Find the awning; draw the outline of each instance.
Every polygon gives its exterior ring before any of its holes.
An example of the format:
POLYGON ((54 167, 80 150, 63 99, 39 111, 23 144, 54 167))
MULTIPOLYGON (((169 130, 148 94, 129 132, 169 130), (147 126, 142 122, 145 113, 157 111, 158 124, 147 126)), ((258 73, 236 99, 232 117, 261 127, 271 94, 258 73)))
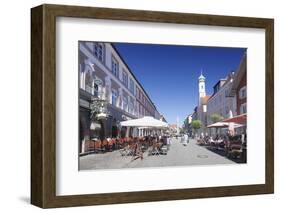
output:
POLYGON ((133 127, 138 127, 155 128, 167 128, 168 126, 169 125, 165 122, 161 121, 149 116, 144 116, 143 118, 135 119, 127 120, 129 121, 124 121, 120 122, 121 127, 122 126, 133 127))
POLYGON ((245 125, 232 122, 227 123, 229 122, 218 122, 213 124, 212 124, 206 127, 209 128, 235 128, 242 127, 245 125))
POLYGON ((245 124, 247 123, 247 114, 245 113, 246 114, 237 115, 239 116, 234 116, 234 117, 223 120, 222 122, 229 123, 234 122, 232 123, 245 124))
POLYGON ((130 120, 133 119, 125 115, 122 115, 122 119, 126 120, 130 120))
POLYGON ((207 126, 207 128, 225 128, 229 126, 229 124, 224 122, 217 122, 213 124, 207 126))

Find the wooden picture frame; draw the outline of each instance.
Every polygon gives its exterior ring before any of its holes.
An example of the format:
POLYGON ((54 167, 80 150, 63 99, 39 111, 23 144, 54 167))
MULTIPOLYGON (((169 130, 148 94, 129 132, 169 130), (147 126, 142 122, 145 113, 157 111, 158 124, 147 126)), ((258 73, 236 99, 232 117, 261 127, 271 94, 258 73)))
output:
POLYGON ((108 204, 142 202, 216 197, 274 193, 274 94, 274 23, 273 19, 256 18, 210 15, 206 15, 149 11, 118 9, 100 8, 74 6, 56 5, 42 5, 31 9, 31 204, 44 208, 108 204), (56 17, 90 18, 101 19, 135 21, 202 25, 256 28, 265 29, 266 39, 266 54, 266 115, 265 124, 266 128, 265 171, 265 184, 200 188, 184 189, 159 190, 155 191, 140 191, 116 193, 112 193, 60 196, 56 196, 56 78, 56 17))

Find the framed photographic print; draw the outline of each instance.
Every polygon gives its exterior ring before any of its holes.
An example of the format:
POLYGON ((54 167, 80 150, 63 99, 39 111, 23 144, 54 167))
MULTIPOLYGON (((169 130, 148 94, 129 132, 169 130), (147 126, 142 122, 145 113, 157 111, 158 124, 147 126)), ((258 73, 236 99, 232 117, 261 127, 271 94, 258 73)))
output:
POLYGON ((59 5, 42 5, 31 9, 31 97, 32 124, 31 129, 31 203, 42 208, 155 201, 274 193, 274 19, 192 14, 59 5))

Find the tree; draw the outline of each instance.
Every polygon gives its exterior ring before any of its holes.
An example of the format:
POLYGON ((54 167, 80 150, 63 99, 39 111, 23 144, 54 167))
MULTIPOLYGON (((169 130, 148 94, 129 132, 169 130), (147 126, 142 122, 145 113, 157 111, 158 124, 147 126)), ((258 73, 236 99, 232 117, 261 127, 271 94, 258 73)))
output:
MULTIPOLYGON (((224 119, 223 118, 221 115, 215 113, 210 116, 210 117, 213 123, 216 123, 224 119)), ((218 134, 218 128, 216 128, 216 134, 218 134)))
POLYGON ((193 120, 191 123, 192 128, 194 129, 197 134, 197 130, 201 128, 202 126, 202 122, 199 120, 193 120))
POLYGON ((202 124, 200 120, 193 120, 191 123, 192 128, 195 130, 200 129, 202 126, 202 124))
POLYGON ((215 113, 210 116, 210 117, 213 123, 219 122, 219 121, 223 120, 223 117, 220 115, 215 113))

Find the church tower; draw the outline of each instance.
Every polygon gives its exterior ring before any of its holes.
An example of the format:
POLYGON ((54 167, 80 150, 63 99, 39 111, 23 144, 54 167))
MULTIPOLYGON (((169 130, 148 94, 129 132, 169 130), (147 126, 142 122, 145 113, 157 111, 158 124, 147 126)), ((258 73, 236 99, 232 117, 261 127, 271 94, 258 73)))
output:
POLYGON ((201 105, 201 98, 206 96, 205 85, 205 80, 206 78, 202 75, 202 71, 201 70, 201 74, 198 79, 199 93, 199 105, 201 105))

